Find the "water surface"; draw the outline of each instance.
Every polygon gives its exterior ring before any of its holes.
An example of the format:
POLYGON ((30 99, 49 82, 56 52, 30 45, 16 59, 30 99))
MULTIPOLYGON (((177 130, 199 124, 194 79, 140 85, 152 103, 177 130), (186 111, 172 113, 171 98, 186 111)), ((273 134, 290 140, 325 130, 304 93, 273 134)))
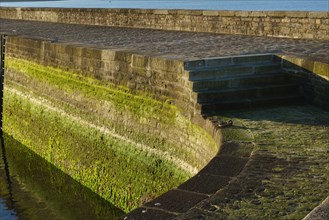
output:
POLYGON ((11 137, 5 134, 1 141, 0 156, 0 220, 30 219, 45 219, 49 220, 70 219, 85 220, 98 219, 115 219, 123 214, 123 212, 87 188, 81 185, 70 177, 15 140, 11 137))
POLYGON ((54 7, 77 8, 138 8, 149 9, 153 8, 160 9, 192 9, 215 10, 255 10, 260 11, 264 10, 271 11, 275 10, 294 11, 329 11, 329 0, 77 0, 55 1, 27 1, 15 2, 18 0, 1 0, 1 6, 18 7, 54 7))

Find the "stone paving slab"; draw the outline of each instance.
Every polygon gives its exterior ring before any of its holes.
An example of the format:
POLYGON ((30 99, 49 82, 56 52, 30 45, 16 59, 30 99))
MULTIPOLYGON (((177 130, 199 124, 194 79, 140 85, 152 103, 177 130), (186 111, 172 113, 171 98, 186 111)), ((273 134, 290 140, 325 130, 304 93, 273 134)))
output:
POLYGON ((246 164, 248 160, 247 158, 241 158, 229 156, 221 156, 221 155, 212 159, 204 169, 202 169, 199 173, 203 174, 206 173, 206 174, 219 175, 232 177, 237 175, 238 174, 239 174, 246 164), (234 163, 231 162, 235 161, 234 162, 234 163))
POLYGON ((159 208, 170 212, 179 213, 183 213, 187 211, 201 201, 207 198, 208 196, 191 192, 179 190, 171 190, 167 192, 148 203, 145 204, 144 207, 159 208))
POLYGON ((122 218, 120 219, 127 220, 145 220, 154 219, 169 220, 173 219, 176 215, 172 214, 169 213, 164 211, 153 209, 138 208, 133 211, 129 213, 131 215, 122 218), (129 217, 132 216, 134 217, 129 217))
POLYGON ((223 176, 212 175, 208 174, 200 173, 190 179, 178 187, 179 189, 206 194, 213 194, 217 192, 219 188, 223 187, 223 186, 227 185, 231 178, 223 176), (203 185, 206 187, 199 187, 203 185))
MULTIPOLYGON (((255 146, 248 162, 239 175, 208 198, 204 200, 182 215, 175 219, 301 219, 321 203, 329 194, 329 147, 328 143, 329 137, 329 113, 312 106, 306 105, 264 109, 249 111, 240 111, 224 113, 215 117, 219 120, 233 119, 235 126, 225 129, 224 133, 229 134, 230 130, 236 133, 236 126, 247 132, 251 132, 252 141, 255 146), (245 126, 249 131, 244 130, 241 125, 245 126)), ((327 203, 323 202, 319 207, 320 212, 314 218, 324 220, 326 215, 329 211, 327 203)), ((237 137, 233 135, 225 140, 237 137)))
POLYGON ((294 55, 300 57, 307 57, 313 60, 329 63, 328 57, 329 45, 329 41, 305 40, 250 36, 203 33, 180 32, 155 30, 96 26, 66 24, 28 21, 8 20, 0 19, 0 32, 4 32, 17 35, 24 35, 28 37, 49 39, 55 42, 67 43, 79 45, 86 45, 91 47, 104 48, 128 51, 137 54, 155 56, 159 56, 170 59, 191 60, 213 57, 229 56, 235 55, 273 53, 294 55))
POLYGON ((329 219, 329 195, 324 201, 304 218, 302 219, 305 220, 318 220, 329 219))

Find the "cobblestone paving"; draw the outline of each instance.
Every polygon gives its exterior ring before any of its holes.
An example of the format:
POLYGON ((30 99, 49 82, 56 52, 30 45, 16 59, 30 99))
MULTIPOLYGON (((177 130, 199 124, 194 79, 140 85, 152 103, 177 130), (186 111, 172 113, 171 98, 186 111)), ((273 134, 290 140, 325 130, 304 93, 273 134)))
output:
POLYGON ((233 120, 235 126, 223 130, 226 141, 237 140, 241 142, 252 142, 255 146, 249 161, 241 173, 226 186, 209 198, 200 203, 177 219, 297 219, 301 219, 329 196, 329 113, 312 106, 293 106, 267 109, 254 111, 232 112, 215 118, 221 120, 229 118, 233 120), (247 135, 240 136, 242 128, 247 135))
POLYGON ((119 50, 126 50, 135 53, 145 55, 160 56, 172 59, 190 60, 211 57, 248 54, 271 53, 281 53, 302 56, 307 56, 315 60, 323 61, 328 63, 329 42, 323 41, 290 39, 249 36, 202 33, 180 32, 140 29, 109 27, 96 26, 76 25, 53 23, 10 20, 0 19, 0 32, 4 32, 32 37, 39 37, 62 42, 81 44, 86 44, 91 46, 119 50))

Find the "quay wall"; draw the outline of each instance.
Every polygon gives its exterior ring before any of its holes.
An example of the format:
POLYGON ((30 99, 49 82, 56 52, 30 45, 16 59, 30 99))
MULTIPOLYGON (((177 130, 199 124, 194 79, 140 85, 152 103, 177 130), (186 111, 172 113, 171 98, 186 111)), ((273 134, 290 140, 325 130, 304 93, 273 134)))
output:
POLYGON ((75 24, 96 25, 122 27, 143 28, 178 31, 205 32, 213 33, 228 34, 252 35, 259 36, 278 37, 304 39, 329 40, 329 12, 284 11, 216 11, 194 10, 162 10, 140 9, 97 9, 41 8, 12 8, 0 7, 0 18, 9 19, 17 19, 75 24))
POLYGON ((34 39, 17 36, 8 36, 6 46, 4 105, 4 125, 3 130, 85 186, 126 212, 137 207, 182 183, 202 169, 217 153, 221 140, 221 135, 208 120, 203 119, 195 102, 195 96, 188 81, 183 61, 168 60, 132 54, 124 52, 63 44, 40 39, 34 39))
POLYGON ((311 60, 304 57, 297 57, 289 55, 280 55, 281 60, 282 68, 288 74, 290 79, 295 82, 299 85, 299 91, 305 98, 307 102, 318 106, 328 111, 329 111, 329 64, 311 60))

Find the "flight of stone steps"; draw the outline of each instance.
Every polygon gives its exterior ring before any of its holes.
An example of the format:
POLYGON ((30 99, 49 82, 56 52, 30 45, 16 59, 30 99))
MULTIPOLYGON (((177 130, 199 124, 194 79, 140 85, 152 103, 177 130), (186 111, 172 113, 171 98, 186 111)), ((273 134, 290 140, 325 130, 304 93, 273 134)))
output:
POLYGON ((289 76, 281 70, 281 62, 279 58, 273 55, 254 55, 252 56, 242 56, 225 58, 209 59, 187 62, 184 67, 189 73, 189 80, 193 82, 193 90, 197 95, 197 102, 201 109, 202 115, 210 115, 217 112, 235 109, 255 108, 269 106, 273 106, 299 103, 303 101, 302 97, 299 93, 297 85, 289 80, 289 76))

